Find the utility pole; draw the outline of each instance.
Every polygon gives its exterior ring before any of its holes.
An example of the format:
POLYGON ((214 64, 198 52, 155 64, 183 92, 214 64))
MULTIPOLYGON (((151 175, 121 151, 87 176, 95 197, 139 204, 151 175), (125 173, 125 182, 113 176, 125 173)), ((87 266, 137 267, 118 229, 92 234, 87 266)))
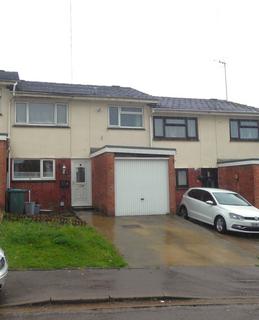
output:
POLYGON ((217 61, 221 64, 223 64, 224 68, 225 82, 225 86, 226 100, 228 100, 228 93, 227 80, 227 76, 226 67, 227 63, 224 61, 221 60, 217 61))

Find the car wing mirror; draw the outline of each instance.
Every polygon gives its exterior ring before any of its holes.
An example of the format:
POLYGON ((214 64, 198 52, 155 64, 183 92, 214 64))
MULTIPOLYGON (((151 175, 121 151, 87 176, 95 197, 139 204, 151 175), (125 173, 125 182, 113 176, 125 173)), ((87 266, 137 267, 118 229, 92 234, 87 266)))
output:
POLYGON ((214 205, 214 202, 212 200, 208 200, 205 202, 209 205, 214 205))

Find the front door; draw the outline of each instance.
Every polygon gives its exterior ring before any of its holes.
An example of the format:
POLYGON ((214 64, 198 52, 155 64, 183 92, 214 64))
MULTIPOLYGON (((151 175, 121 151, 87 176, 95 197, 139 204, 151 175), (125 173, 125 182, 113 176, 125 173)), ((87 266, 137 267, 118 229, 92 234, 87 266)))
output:
POLYGON ((80 159, 76 159, 78 160, 72 160, 72 166, 71 183, 72 187, 71 190, 72 206, 91 206, 92 204, 91 193, 91 165, 90 160, 80 159))
POLYGON ((218 186, 218 169, 216 168, 203 168, 201 169, 202 183, 202 187, 211 188, 217 188, 218 186))

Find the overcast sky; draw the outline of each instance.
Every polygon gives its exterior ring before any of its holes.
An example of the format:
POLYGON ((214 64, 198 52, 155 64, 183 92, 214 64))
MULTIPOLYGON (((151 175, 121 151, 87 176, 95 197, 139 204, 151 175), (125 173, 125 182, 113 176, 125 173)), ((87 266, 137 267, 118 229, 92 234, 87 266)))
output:
MULTIPOLYGON (((130 86, 147 93, 162 96, 225 99, 224 67, 216 61, 222 60, 227 62, 227 73, 229 100, 259 107, 259 44, 258 34, 259 30, 259 0, 103 0, 72 0, 72 13, 73 83, 130 86)), ((0 0, 0 28, 1 32, 0 53, 0 69, 19 72, 21 79, 54 82, 71 82, 70 63, 70 0, 0 0)))

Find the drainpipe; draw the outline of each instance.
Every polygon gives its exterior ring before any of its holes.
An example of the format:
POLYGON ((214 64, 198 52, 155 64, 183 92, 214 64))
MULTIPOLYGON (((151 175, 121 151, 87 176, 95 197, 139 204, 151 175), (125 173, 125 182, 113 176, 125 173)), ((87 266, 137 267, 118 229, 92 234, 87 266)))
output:
POLYGON ((150 120, 149 127, 150 131, 149 129, 150 133, 149 131, 150 146, 151 148, 153 145, 153 114, 154 112, 151 106, 151 114, 149 120, 150 120))
POLYGON ((15 93, 16 87, 18 83, 17 81, 16 81, 13 86, 12 92, 12 96, 9 101, 8 118, 8 151, 7 149, 8 155, 8 169, 7 184, 7 188, 10 188, 11 174, 11 159, 10 155, 11 151, 11 109, 13 98, 15 97, 15 93))

